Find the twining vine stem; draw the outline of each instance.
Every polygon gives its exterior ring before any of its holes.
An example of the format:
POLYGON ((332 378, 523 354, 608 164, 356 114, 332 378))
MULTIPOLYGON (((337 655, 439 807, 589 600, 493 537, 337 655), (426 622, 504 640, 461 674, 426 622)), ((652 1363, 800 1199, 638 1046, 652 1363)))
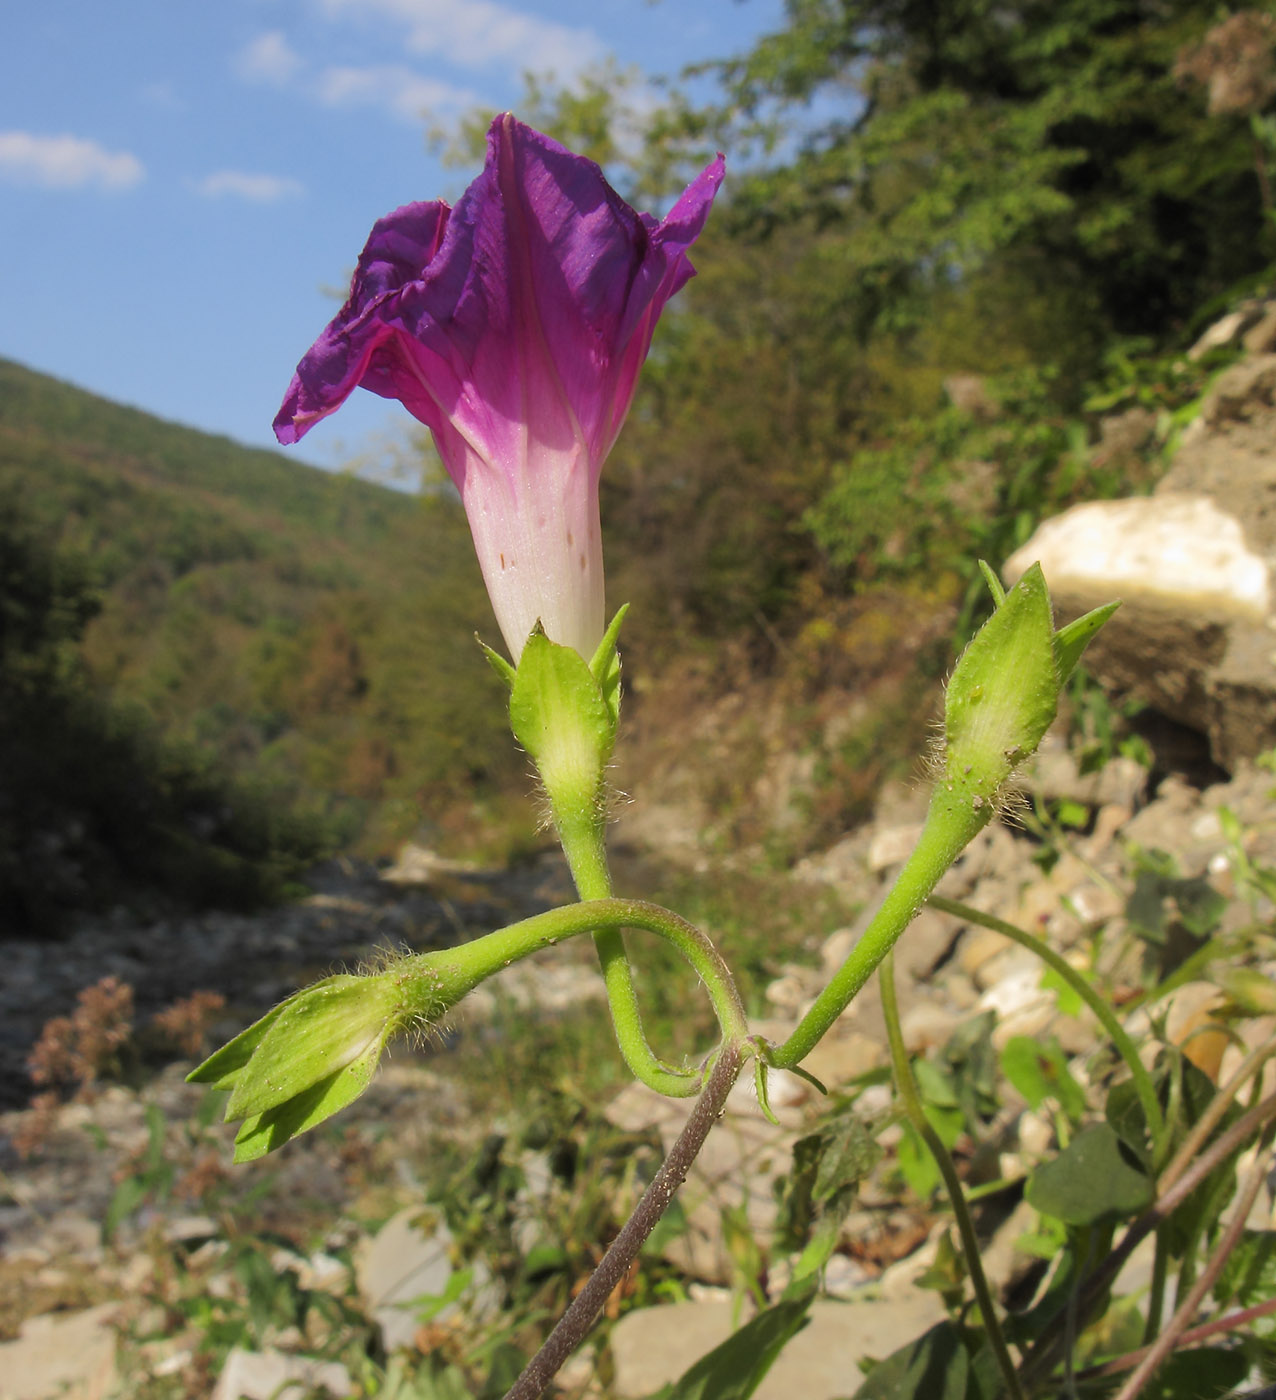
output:
POLYGON ((635 1209, 576 1298, 572 1302, 543 1345, 507 1393, 504 1400, 537 1400, 559 1369, 589 1332, 611 1293, 624 1276, 668 1206, 725 1107, 726 1100, 744 1062, 744 1045, 736 1040, 725 1042, 683 1129, 635 1209))

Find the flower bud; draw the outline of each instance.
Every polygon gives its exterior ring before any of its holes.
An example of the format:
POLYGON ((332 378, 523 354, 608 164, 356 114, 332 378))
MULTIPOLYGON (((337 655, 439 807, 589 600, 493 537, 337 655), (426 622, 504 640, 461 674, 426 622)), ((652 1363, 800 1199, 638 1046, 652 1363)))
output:
POLYGON ((225 1121, 243 1120, 235 1141, 235 1162, 252 1161, 328 1118, 358 1097, 368 1086, 386 1044, 398 1032, 437 1018, 457 997, 444 992, 445 979, 439 977, 427 959, 410 959, 380 974, 333 976, 294 994, 215 1053, 187 1077, 230 1092, 225 1121))
POLYGON ((554 643, 538 627, 529 638, 510 681, 510 720, 514 736, 534 761, 550 801, 556 827, 566 842, 574 829, 589 827, 601 821, 605 770, 615 745, 619 713, 619 661, 615 642, 627 608, 620 609, 588 664, 575 649, 554 643))
POLYGON ((1060 690, 1071 674, 1085 648, 1119 604, 1106 604, 1055 632, 1048 589, 1039 564, 1033 564, 1009 592, 997 597, 997 609, 968 645, 956 665, 946 691, 944 767, 941 785, 949 806, 965 809, 975 826, 983 826, 1012 770, 1035 750, 1055 717, 1060 690))

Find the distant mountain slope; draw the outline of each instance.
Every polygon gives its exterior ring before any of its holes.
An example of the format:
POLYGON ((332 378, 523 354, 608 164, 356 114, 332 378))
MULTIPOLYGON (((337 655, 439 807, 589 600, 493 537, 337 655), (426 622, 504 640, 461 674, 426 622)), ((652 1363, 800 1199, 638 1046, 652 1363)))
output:
POLYGON ((154 418, 0 359, 0 511, 16 516, 51 547, 82 559, 103 603, 83 637, 82 654, 93 682, 120 703, 142 708, 168 739, 190 746, 221 771, 258 780, 286 798, 332 814, 342 829, 377 846, 513 763, 498 690, 473 646, 473 632, 495 633, 462 514, 449 498, 418 499, 154 418))

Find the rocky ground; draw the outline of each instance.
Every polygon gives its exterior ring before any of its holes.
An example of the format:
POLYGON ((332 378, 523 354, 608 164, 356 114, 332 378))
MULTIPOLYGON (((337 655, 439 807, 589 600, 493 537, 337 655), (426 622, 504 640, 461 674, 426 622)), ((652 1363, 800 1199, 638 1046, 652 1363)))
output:
MULTIPOLYGON (((235 1346, 218 1377, 202 1361, 199 1299, 230 1297, 245 1286, 244 1248, 195 1205, 225 1173, 227 1142, 218 1126, 198 1127, 202 1094, 183 1083, 179 1063, 134 1088, 116 1085, 57 1110, 47 1142, 25 1161, 12 1147, 31 1115, 15 1109, 0 1116, 3 1260, 0 1264, 0 1395, 10 1400, 138 1394, 139 1379, 182 1378, 185 1395, 353 1394, 357 1380, 297 1326, 264 1326, 235 1346), (121 1181, 142 1182, 121 1204, 121 1181)), ((251 920, 214 917, 127 931, 114 921, 86 925, 64 945, 13 946, 1 1001, 10 1086, 44 1016, 66 1012, 76 991, 107 972, 134 983, 142 1009, 202 987, 225 993, 231 1030, 312 973, 366 957, 371 944, 431 946, 567 897, 562 865, 548 862, 508 879, 458 869, 411 850, 393 873, 331 867, 310 900, 251 920)), ((1067 801, 1075 829, 1030 830, 1031 822, 994 822, 948 875, 941 892, 1040 933, 1070 957, 1132 987, 1147 946, 1126 927, 1135 848, 1171 853, 1181 877, 1202 876, 1229 898, 1223 929, 1255 918, 1245 863, 1276 867, 1276 777, 1252 763, 1205 789, 1169 776, 1151 790, 1146 769, 1123 757, 1084 777, 1062 744, 1048 741, 1029 786, 1038 803, 1067 801)), ((343 1120, 344 1136, 313 1134, 235 1179, 235 1193, 262 1191, 266 1214, 304 1207, 330 1222, 320 1249, 298 1252, 281 1232, 263 1267, 307 1290, 356 1304, 379 1329, 386 1348, 426 1346, 422 1329, 395 1301, 446 1291, 457 1258, 440 1220, 420 1214, 425 1185, 410 1164, 424 1159, 430 1138, 477 1141, 487 1128, 447 1074, 446 1050, 396 1058, 343 1120)), ((733 1324, 732 1264, 721 1226, 723 1208, 736 1208, 765 1252, 776 1209, 771 1182, 788 1167, 791 1144, 819 1109, 819 1096, 802 1079, 781 1075, 772 1095, 782 1127, 765 1122, 750 1089, 740 1087, 682 1194, 687 1226, 665 1249, 689 1282, 674 1327, 665 1309, 631 1311, 566 1373, 568 1393, 646 1396, 723 1337, 733 1324)), ((887 1352, 941 1315, 939 1297, 914 1285, 933 1258, 939 1231, 929 1210, 870 1178, 848 1220, 812 1324, 783 1356, 758 1395, 780 1399, 801 1385, 808 1400, 845 1395, 857 1355, 887 1352)), ((942 1046, 965 1019, 992 1011, 994 1046, 1016 1035, 1057 1036, 1081 1076, 1097 1035, 1084 1018, 1064 1014, 1032 957, 998 935, 925 910, 902 942, 897 959, 906 1039, 919 1052, 942 1046)), ((918 831, 923 794, 898 786, 884 791, 875 822, 795 869, 792 879, 835 888, 866 915, 826 939, 818 961, 795 958, 770 983, 762 1032, 781 1039, 845 955, 918 831)), ((872 983, 806 1063, 823 1082, 835 1087, 886 1063, 880 1005, 872 983)), ((598 991, 589 950, 567 945, 520 967, 502 994, 560 1012, 598 991)), ((1022 1176, 1050 1145, 1051 1125, 1009 1101, 997 1125, 987 1176, 1022 1176)), ((621 1091, 606 1113, 617 1129, 670 1141, 687 1109, 634 1086, 621 1091)), ((1025 1221, 986 1219, 989 1273, 1004 1288, 1031 1262, 1014 1250, 1025 1221)), ((1166 1033, 1181 1041, 1198 1029, 1219 995, 1210 983, 1189 983, 1174 994, 1166 1033)), ((535 1152, 522 1165, 527 1229, 552 1181, 535 1152)), ((1216 1075, 1238 1051, 1222 1037, 1194 1036, 1193 1055, 1216 1075)), ((492 994, 466 1008, 465 1028, 499 1034, 498 1003, 492 994)), ((890 1101, 885 1084, 860 1096, 868 1112, 890 1101)), ((1244 1023, 1248 1039, 1276 1034, 1270 1020, 1244 1023)), ((782 1284, 783 1260, 772 1261, 771 1284, 782 1284)))

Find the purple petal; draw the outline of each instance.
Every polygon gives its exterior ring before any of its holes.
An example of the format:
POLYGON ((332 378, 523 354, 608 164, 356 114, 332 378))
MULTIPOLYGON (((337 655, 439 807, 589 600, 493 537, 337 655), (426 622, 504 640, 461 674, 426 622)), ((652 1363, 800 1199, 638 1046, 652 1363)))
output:
POLYGON ((637 213, 609 186, 600 168, 505 114, 489 129, 486 167, 450 212, 443 203, 408 205, 378 223, 360 261, 348 302, 303 360, 275 424, 281 442, 295 442, 320 418, 335 410, 357 385, 398 400, 431 429, 447 469, 460 490, 499 623, 515 658, 538 616, 551 637, 590 655, 603 629, 602 565, 597 514, 597 477, 628 410, 658 317, 668 299, 695 273, 686 252, 701 230, 724 174, 721 156, 703 172, 661 222, 637 213))
POLYGON ((387 397, 399 397, 385 379, 384 365, 371 366, 374 355, 393 334, 377 317, 377 308, 400 289, 418 279, 437 252, 447 226, 450 208, 443 200, 405 205, 377 222, 358 261, 346 303, 301 362, 273 426, 280 443, 294 444, 320 419, 335 411, 360 384, 387 397))

